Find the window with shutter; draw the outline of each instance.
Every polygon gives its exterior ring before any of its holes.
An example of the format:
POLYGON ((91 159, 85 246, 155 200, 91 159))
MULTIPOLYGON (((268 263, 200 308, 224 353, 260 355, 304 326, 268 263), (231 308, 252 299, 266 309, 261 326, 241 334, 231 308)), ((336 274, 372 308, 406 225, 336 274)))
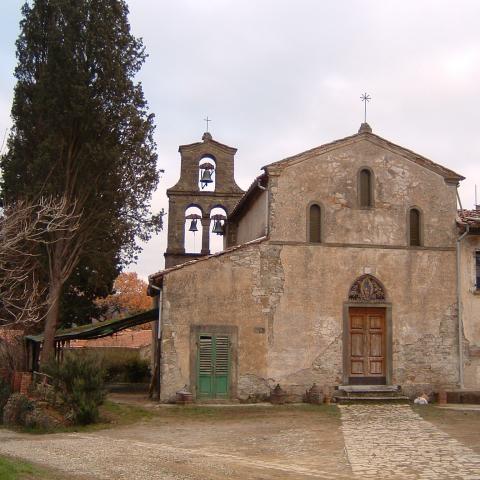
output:
POLYGON ((410 246, 421 246, 421 224, 420 213, 418 209, 412 208, 409 214, 409 242, 410 246))
POLYGON ((369 207, 373 206, 373 198, 372 177, 372 173, 367 169, 361 169, 359 176, 359 199, 361 207, 369 207))
POLYGON ((221 335, 201 334, 198 338, 198 351, 197 360, 198 382, 198 395, 202 398, 227 398, 229 391, 230 357, 230 341, 228 335, 221 335))
POLYGON ((321 215, 322 213, 320 205, 314 204, 310 206, 309 215, 309 242, 316 243, 321 243, 321 215))

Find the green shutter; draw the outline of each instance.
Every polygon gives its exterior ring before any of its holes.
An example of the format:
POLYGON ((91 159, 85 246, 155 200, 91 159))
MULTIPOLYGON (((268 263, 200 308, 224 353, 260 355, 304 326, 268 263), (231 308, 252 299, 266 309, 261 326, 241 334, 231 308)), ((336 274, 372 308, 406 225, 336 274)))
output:
POLYGON ((199 337, 198 350, 198 370, 199 374, 198 389, 199 396, 204 397, 211 397, 213 389, 213 349, 214 351, 213 338, 211 335, 202 335, 199 337))
POLYGON ((228 385, 229 363, 229 340, 228 336, 216 336, 215 341, 215 392, 215 396, 218 398, 226 398, 228 395, 228 385))
POLYGON ((197 368, 198 376, 198 396, 201 398, 227 398, 229 391, 230 357, 230 344, 229 337, 225 335, 217 335, 203 334, 199 336, 198 343, 197 368))

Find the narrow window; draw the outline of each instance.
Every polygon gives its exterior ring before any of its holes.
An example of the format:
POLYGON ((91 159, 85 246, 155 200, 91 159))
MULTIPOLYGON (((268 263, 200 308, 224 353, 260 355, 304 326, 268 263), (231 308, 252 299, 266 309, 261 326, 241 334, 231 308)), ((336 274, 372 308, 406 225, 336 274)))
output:
POLYGON ((409 242, 410 246, 421 246, 420 230, 421 226, 420 223, 421 219, 420 218, 420 213, 418 209, 412 208, 409 214, 409 242))
POLYGON ((314 204, 310 206, 309 217, 309 242, 314 243, 321 243, 321 208, 318 204, 314 204))
POLYGON ((360 207, 373 207, 372 188, 372 174, 368 169, 364 169, 360 171, 359 178, 359 185, 360 207))
POLYGON ((478 249, 475 253, 476 269, 476 289, 479 290, 480 290, 480 252, 478 249))

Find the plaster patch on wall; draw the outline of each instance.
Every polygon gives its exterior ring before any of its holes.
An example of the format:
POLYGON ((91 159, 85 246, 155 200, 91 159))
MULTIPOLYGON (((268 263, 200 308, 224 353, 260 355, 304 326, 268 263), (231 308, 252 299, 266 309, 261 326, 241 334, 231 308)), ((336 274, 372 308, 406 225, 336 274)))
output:
POLYGON ((239 375, 238 386, 238 399, 245 401, 265 401, 269 397, 271 388, 272 379, 264 379, 252 373, 239 375))
POLYGON ((457 313, 455 305, 449 305, 438 323, 438 334, 425 334, 418 337, 413 342, 401 344, 395 340, 393 347, 393 360, 395 365, 393 382, 405 385, 417 386, 426 385, 453 388, 458 384, 458 350, 455 348, 458 340, 457 327, 457 313))
MULTIPOLYGON (((252 296, 255 302, 260 304, 266 320, 267 334, 267 339, 269 346, 273 345, 274 336, 273 329, 274 315, 283 294, 285 278, 284 271, 280 257, 283 246, 263 245, 260 248, 260 262, 258 271, 253 275, 253 280, 252 296)), ((258 268, 256 264, 253 268, 258 268)))

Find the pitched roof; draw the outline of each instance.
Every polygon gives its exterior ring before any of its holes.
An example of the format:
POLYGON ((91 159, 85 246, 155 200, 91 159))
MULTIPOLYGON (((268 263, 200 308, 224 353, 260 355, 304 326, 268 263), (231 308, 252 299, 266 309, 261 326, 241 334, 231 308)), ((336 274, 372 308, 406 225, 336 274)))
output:
MULTIPOLYGON (((190 266, 191 265, 230 253, 237 250, 244 248, 251 245, 260 243, 266 240, 268 238, 264 236, 259 238, 239 245, 233 246, 219 252, 201 257, 160 271, 153 274, 149 275, 149 284, 156 284, 160 283, 164 276, 170 273, 190 266)), ((149 291, 150 294, 153 294, 153 291, 149 291)))
POLYGON ((237 149, 217 141, 213 139, 211 134, 209 132, 205 132, 202 137, 202 142, 195 142, 190 144, 180 145, 178 149, 180 153, 183 150, 189 150, 189 149, 201 146, 207 143, 217 147, 221 150, 224 150, 234 155, 237 151, 237 149))
POLYGON ((265 188, 268 177, 266 172, 258 176, 257 176, 234 207, 228 219, 231 220, 241 212, 248 203, 250 199, 255 197, 261 193, 265 188))
POLYGON ((317 155, 334 150, 343 146, 356 143, 365 140, 402 156, 425 168, 430 170, 442 176, 448 181, 457 183, 465 178, 459 174, 420 155, 408 149, 398 145, 375 134, 363 128, 363 123, 359 133, 333 141, 276 162, 274 162, 263 167, 267 171, 273 167, 285 168, 294 165, 314 156, 312 155, 317 155))

